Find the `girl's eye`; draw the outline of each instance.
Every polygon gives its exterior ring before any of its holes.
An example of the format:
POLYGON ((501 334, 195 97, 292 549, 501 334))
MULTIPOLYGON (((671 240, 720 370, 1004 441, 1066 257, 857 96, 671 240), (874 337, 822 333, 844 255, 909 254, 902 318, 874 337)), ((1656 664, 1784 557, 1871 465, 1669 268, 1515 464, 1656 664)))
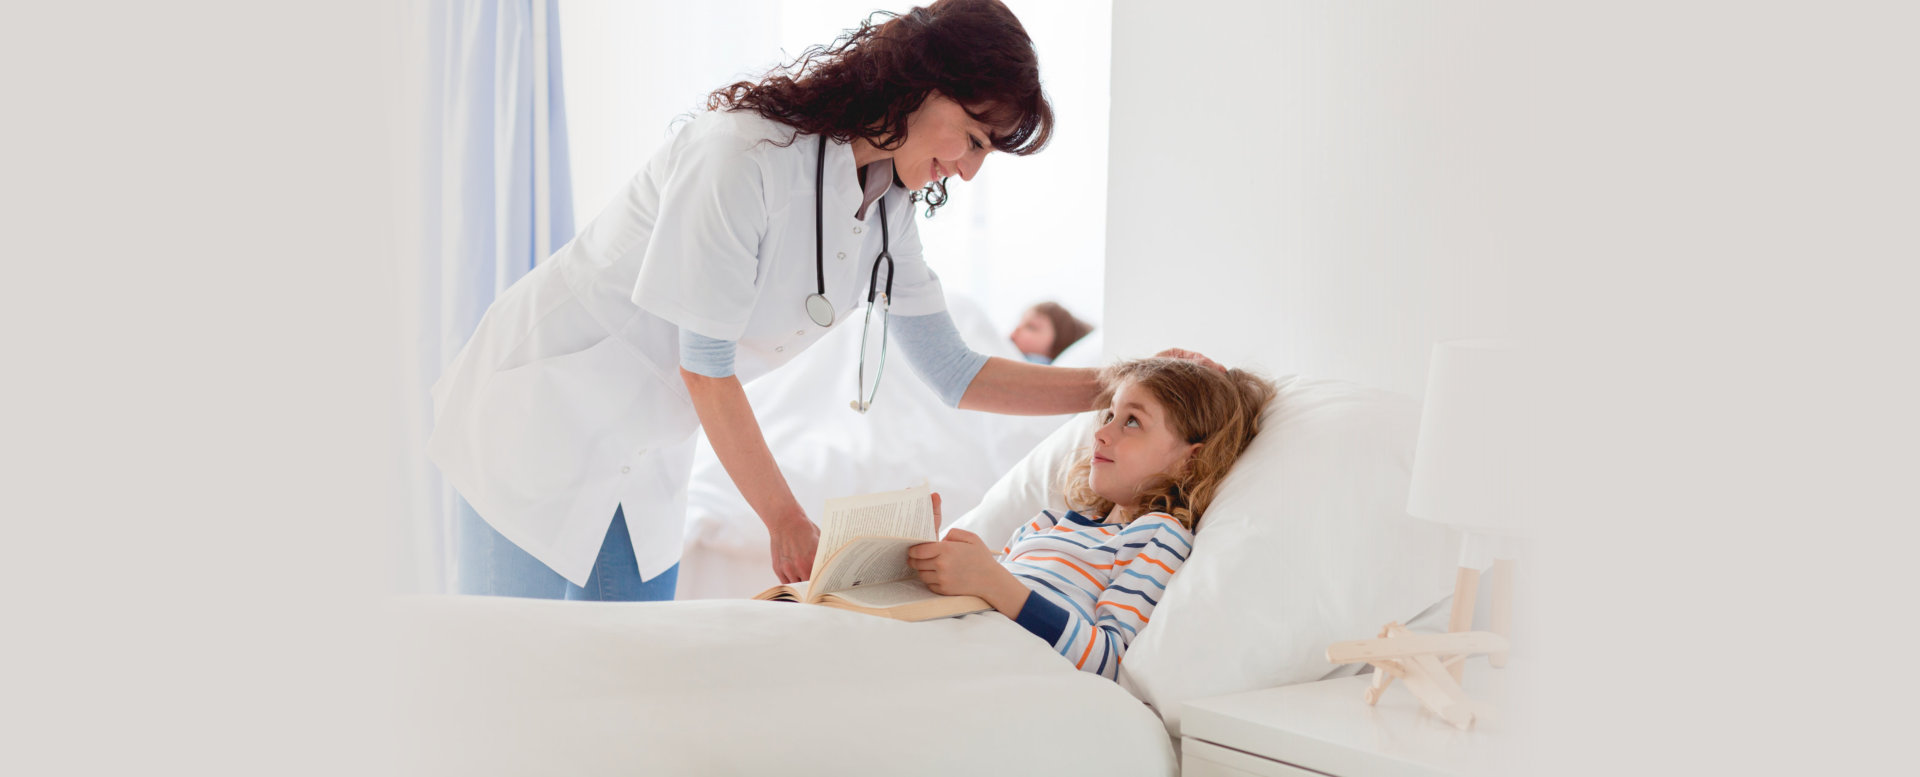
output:
POLYGON ((1134 427, 1139 427, 1139 421, 1137 417, 1132 417, 1130 416, 1127 421, 1127 425, 1134 427))
POLYGON ((970 140, 972 147, 977 150, 985 148, 977 136, 970 136, 970 140))
POLYGON ((1107 411, 1102 416, 1101 421, 1103 425, 1112 421, 1115 415, 1111 411, 1107 411))

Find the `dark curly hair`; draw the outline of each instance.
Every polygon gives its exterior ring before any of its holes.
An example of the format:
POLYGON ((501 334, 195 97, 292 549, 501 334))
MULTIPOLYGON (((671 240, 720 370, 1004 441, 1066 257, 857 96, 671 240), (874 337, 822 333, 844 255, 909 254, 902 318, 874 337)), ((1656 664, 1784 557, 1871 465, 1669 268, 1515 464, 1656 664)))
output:
MULTIPOLYGON (((739 81, 711 92, 706 103, 709 110, 749 110, 797 130, 782 146, 790 145, 801 134, 823 134, 843 143, 859 138, 885 150, 897 149, 906 139, 908 116, 936 91, 956 101, 974 118, 993 128, 992 147, 1016 155, 1033 154, 1045 146, 1052 132, 1053 115, 1040 83, 1036 50, 1019 20, 998 0, 939 0, 901 15, 877 12, 827 45, 810 47, 788 65, 777 66, 758 81, 739 81), (888 17, 876 26, 874 17, 888 17)), ((948 200, 944 179, 913 195, 915 201, 926 200, 928 216, 948 200)))

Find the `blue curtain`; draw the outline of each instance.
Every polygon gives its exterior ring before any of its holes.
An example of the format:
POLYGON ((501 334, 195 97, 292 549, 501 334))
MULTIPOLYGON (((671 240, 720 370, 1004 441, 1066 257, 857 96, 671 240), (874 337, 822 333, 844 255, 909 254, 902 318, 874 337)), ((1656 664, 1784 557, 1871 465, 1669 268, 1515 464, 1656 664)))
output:
MULTIPOLYGON (((420 383, 410 393, 425 409, 412 415, 428 426, 412 430, 423 442, 431 427, 430 387, 474 330, 495 297, 574 236, 556 0, 433 0, 424 11, 426 65, 423 102, 422 257, 416 371, 420 383)), ((463 503, 427 463, 410 543, 418 569, 413 587, 431 592, 448 591, 455 568, 452 546, 463 503)))

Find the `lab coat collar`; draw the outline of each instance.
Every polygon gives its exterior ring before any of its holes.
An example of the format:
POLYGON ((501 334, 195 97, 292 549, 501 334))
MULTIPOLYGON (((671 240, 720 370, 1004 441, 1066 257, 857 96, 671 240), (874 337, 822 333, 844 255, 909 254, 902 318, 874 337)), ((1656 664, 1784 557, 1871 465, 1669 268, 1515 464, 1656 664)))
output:
POLYGON ((864 181, 861 204, 855 213, 855 218, 865 221, 867 211, 873 202, 883 196, 892 187, 894 178, 894 166, 891 157, 870 163, 860 175, 864 181))
POLYGON ((864 190, 859 169, 855 167, 855 161, 850 141, 829 140, 827 165, 827 211, 850 214, 857 220, 865 221, 869 205, 891 187, 894 178, 893 161, 889 158, 870 163, 864 190))

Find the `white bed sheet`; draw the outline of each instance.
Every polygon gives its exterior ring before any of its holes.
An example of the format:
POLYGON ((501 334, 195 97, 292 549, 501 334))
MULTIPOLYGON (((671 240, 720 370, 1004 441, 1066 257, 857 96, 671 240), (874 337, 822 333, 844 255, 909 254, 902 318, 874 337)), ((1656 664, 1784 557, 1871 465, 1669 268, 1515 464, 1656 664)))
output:
POLYGON ((422 774, 588 774, 975 775, 992 773, 1174 775, 1174 752, 1160 721, 1147 707, 1110 681, 1079 671, 1011 621, 993 612, 915 624, 803 605, 745 601, 598 603, 452 596, 402 598, 392 608, 402 635, 405 770, 422 774))

